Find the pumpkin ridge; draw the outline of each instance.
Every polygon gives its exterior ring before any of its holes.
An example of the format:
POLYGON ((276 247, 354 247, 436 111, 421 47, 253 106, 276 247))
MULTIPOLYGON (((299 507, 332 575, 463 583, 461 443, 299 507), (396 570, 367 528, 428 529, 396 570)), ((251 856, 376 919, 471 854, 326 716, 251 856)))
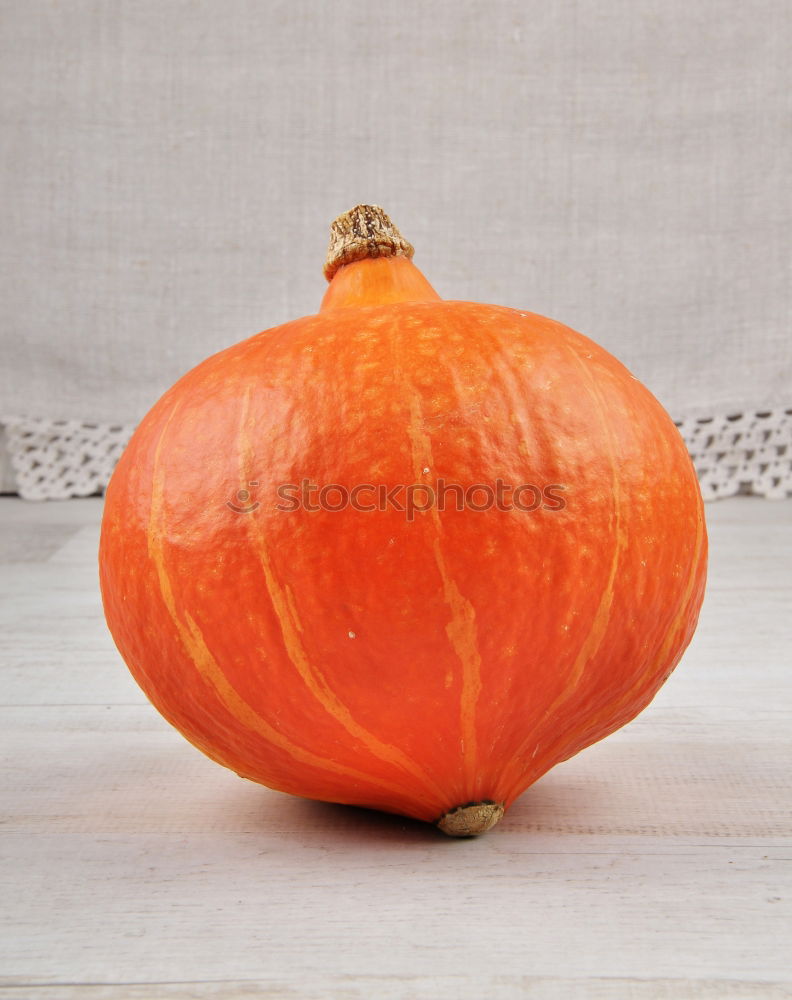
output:
MULTIPOLYGON (((597 653, 607 631, 612 608, 617 571, 626 540, 622 522, 622 509, 620 485, 616 465, 614 443, 604 415, 603 400, 593 384, 588 372, 574 350, 560 336, 558 340, 559 347, 574 358, 582 373, 581 386, 591 401, 598 416, 604 439, 610 468, 613 501, 610 522, 614 529, 615 543, 605 586, 587 632, 581 644, 563 688, 543 713, 537 728, 546 733, 548 721, 555 712, 573 697, 583 678, 586 667, 597 653)), ((511 772, 522 765, 524 755, 538 736, 535 728, 520 745, 512 757, 511 772)), ((535 758, 541 745, 541 740, 534 748, 531 759, 535 758)))
POLYGON ((178 402, 168 417, 156 447, 152 472, 152 488, 148 540, 148 551, 156 570, 161 596, 184 649, 199 675, 207 682, 226 709, 247 728, 294 758, 331 773, 346 775, 379 787, 387 785, 397 796, 409 795, 409 790, 380 778, 375 779, 361 771, 320 757, 294 743, 275 729, 239 694, 223 672, 210 650, 200 628, 191 615, 186 614, 186 624, 182 622, 178 613, 171 580, 166 566, 159 528, 163 496, 163 474, 160 468, 160 452, 170 424, 179 407, 178 402))
MULTIPOLYGON (((667 656, 669 651, 678 639, 678 634, 684 622, 695 582, 699 570, 704 538, 703 517, 700 517, 697 522, 696 538, 692 560, 691 571, 678 610, 657 654, 635 683, 608 708, 617 710, 630 702, 643 687, 646 681, 654 675, 659 666, 667 656)), ((587 720, 586 728, 593 728, 602 717, 601 713, 592 720, 587 720)), ((684 651, 679 650, 677 661, 684 651)))
POLYGON ((576 657, 564 690, 549 707, 544 714, 543 721, 554 711, 572 697, 580 683, 587 665, 598 651, 608 627, 613 601, 615 580, 626 539, 623 527, 621 489, 616 463, 613 439, 604 416, 604 407, 602 398, 577 354, 568 344, 560 344, 567 353, 574 357, 583 374, 582 382, 597 413, 606 448, 611 474, 613 505, 610 519, 614 530, 615 542, 607 581, 588 632, 576 657))
POLYGON ((610 622, 610 613, 612 609, 616 576, 626 542, 623 520, 621 483, 617 467, 614 440, 606 419, 604 401, 591 376, 580 358, 571 346, 562 342, 563 349, 574 358, 583 376, 583 380, 598 416, 605 444, 610 469, 613 494, 612 521, 615 537, 615 545, 606 587, 599 604, 590 630, 573 666, 571 684, 568 694, 572 694, 580 683, 587 664, 599 650, 610 622))
MULTIPOLYGON (((463 595, 450 575, 442 549, 442 522, 436 505, 432 503, 428 511, 434 531, 433 556, 441 581, 444 599, 451 616, 445 628, 449 642, 461 666, 460 721, 460 734, 465 787, 471 792, 477 784, 476 768, 478 748, 475 721, 476 706, 482 687, 480 671, 481 665, 475 610, 469 600, 463 595)), ((416 480, 420 480, 424 468, 432 468, 434 463, 431 440, 424 427, 419 396, 405 374, 400 355, 400 343, 397 337, 395 373, 410 401, 410 418, 407 428, 416 480)))
MULTIPOLYGON (((300 637, 303 630, 292 594, 278 580, 271 561, 263 531, 255 518, 249 518, 247 533, 264 575, 265 586, 280 629, 284 647, 287 656, 311 694, 328 714, 336 720, 350 735, 359 740, 373 756, 407 773, 443 798, 443 792, 426 772, 397 747, 382 741, 354 718, 348 706, 344 705, 329 685, 325 676, 312 662, 300 637)), ((239 448, 241 459, 241 482, 254 478, 246 473, 245 464, 252 450, 245 429, 250 403, 250 388, 244 394, 240 421, 239 448)))
MULTIPOLYGON (((570 732, 566 732, 544 749, 551 761, 543 770, 548 770, 558 762, 569 758, 590 744, 576 745, 581 735, 594 733, 607 716, 613 717, 623 707, 643 694, 645 682, 655 674, 660 664, 667 656, 669 651, 678 641, 679 632, 685 621, 696 578, 700 570, 700 562, 705 535, 704 520, 700 515, 698 522, 690 575, 676 613, 657 654, 635 682, 618 698, 570 732), (559 744, 563 749, 557 751, 559 744)), ((533 775, 525 784, 517 783, 506 799, 507 803, 512 801, 537 779, 533 775)), ((616 722, 614 729, 619 728, 630 719, 616 722)), ((685 648, 678 650, 675 663, 680 659, 685 648)), ((646 704, 642 704, 630 717, 634 717, 646 704)), ((604 735, 592 738, 591 742, 598 742, 604 735)))

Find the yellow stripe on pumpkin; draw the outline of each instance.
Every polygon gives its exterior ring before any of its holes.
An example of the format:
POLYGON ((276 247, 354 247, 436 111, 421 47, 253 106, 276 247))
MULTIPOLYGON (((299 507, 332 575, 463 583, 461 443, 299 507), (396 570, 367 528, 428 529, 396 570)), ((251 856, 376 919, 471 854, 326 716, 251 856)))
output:
MULTIPOLYGON (((450 619, 445 628, 450 644, 461 665, 460 726, 462 757, 466 788, 463 794, 475 796, 478 791, 476 786, 478 749, 476 727, 476 708, 482 688, 481 665, 475 609, 471 603, 460 591, 448 570, 442 547, 442 524, 436 504, 432 504, 428 511, 434 532, 433 555, 441 581, 444 599, 450 613, 450 619)), ((410 397, 410 419, 408 430, 412 453, 413 471, 416 482, 420 482, 425 468, 432 469, 434 464, 431 441, 424 428, 419 398, 413 387, 408 384, 399 365, 399 373, 410 397)))
MULTIPOLYGON (((610 621, 617 572, 626 543, 626 534, 623 525, 621 491, 614 444, 605 415, 605 405, 600 392, 586 367, 573 349, 562 343, 569 355, 575 359, 583 376, 583 382, 597 415, 606 449, 610 471, 612 499, 611 522, 613 526, 614 546, 607 579, 589 629, 576 657, 563 690, 544 713, 543 722, 555 711, 572 698, 584 675, 585 669, 600 648, 610 621)), ((525 750, 523 745, 517 756, 525 750)))

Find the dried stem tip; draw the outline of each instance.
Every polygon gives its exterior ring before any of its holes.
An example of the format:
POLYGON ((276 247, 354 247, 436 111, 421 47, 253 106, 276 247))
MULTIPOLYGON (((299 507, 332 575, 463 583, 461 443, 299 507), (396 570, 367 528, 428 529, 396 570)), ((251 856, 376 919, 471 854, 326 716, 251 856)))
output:
POLYGON ((338 217, 331 225, 331 238, 324 270, 325 277, 330 281, 339 267, 361 259, 402 255, 412 259, 414 248, 404 238, 382 209, 375 205, 359 205, 338 217))
POLYGON ((480 835, 491 829, 504 815, 504 803, 487 800, 475 803, 469 803, 448 811, 436 823, 440 830, 450 836, 465 837, 480 835))

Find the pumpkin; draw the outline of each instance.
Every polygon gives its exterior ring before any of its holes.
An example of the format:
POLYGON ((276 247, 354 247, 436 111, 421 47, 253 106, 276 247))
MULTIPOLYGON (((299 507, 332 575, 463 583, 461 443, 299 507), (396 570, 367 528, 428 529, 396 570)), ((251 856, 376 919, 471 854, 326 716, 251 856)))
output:
POLYGON ((318 313, 263 332, 202 362, 167 391, 138 427, 113 474, 106 496, 100 547, 101 586, 107 622, 121 654, 150 701, 197 749, 244 777, 294 795, 398 813, 435 823, 449 835, 475 835, 492 827, 520 794, 550 768, 627 723, 648 704, 675 666, 693 634, 704 592, 707 542, 700 491, 684 442, 663 407, 625 367, 594 342, 553 320, 512 308, 441 299, 412 261, 413 249, 378 206, 359 206, 335 221, 325 273, 330 283, 318 313))

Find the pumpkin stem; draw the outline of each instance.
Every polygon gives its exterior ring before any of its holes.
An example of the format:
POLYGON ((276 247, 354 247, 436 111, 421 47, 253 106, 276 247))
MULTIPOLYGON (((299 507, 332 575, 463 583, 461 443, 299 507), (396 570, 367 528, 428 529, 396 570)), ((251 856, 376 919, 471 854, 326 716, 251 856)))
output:
POLYGON ((324 269, 325 276, 329 282, 341 266, 367 258, 402 256, 412 259, 415 249, 402 235, 384 211, 377 205, 359 205, 337 217, 331 225, 331 238, 324 269))
POLYGON ((483 834, 492 828, 503 817, 505 809, 503 802, 496 802, 488 800, 475 803, 468 803, 447 811, 436 823, 440 830, 450 836, 459 837, 468 837, 483 834))

